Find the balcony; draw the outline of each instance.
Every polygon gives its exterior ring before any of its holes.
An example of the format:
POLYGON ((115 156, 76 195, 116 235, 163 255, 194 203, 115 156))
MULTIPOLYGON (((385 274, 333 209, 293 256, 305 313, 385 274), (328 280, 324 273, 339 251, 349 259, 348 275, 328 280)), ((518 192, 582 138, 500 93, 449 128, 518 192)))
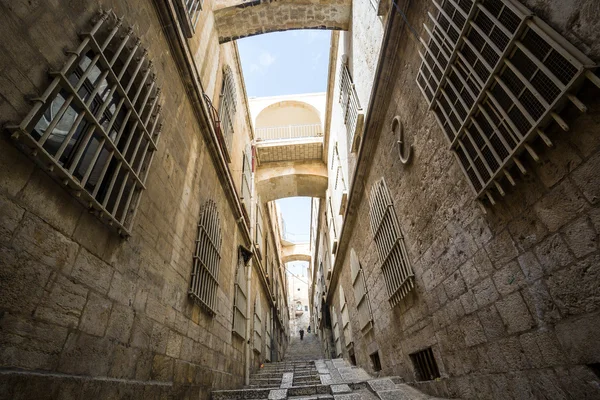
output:
POLYGON ((321 137, 323 136, 323 131, 320 124, 309 124, 305 125, 298 125, 276 126, 271 127, 257 128, 255 134, 257 141, 272 140, 280 140, 304 138, 321 137))
POLYGON ((291 125, 264 127, 256 128, 255 132, 256 142, 257 157, 259 165, 263 163, 272 162, 314 160, 321 159, 323 155, 323 129, 321 124, 304 124, 302 125, 291 125))

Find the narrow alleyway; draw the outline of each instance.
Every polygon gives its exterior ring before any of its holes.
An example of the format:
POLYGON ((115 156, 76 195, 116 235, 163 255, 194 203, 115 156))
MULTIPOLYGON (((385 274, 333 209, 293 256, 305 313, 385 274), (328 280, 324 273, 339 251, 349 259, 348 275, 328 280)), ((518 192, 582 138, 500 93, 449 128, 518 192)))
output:
POLYGON ((311 400, 323 399, 346 400, 374 400, 378 399, 387 400, 408 400, 437 399, 420 392, 405 383, 398 377, 374 378, 361 368, 350 365, 345 359, 323 359, 323 351, 318 337, 314 334, 307 334, 301 342, 300 337, 292 337, 284 361, 266 364, 262 368, 251 375, 250 385, 243 389, 214 391, 212 395, 212 400, 261 399, 275 400, 284 399, 311 400))

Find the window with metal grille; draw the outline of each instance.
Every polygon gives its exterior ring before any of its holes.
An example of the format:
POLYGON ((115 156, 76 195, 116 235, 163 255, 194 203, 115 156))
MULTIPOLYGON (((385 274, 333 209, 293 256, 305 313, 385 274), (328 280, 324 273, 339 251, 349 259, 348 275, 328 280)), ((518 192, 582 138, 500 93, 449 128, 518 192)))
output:
POLYGON ((245 261, 242 252, 241 247, 238 251, 238 261, 235 274, 234 295, 233 320, 233 332, 243 339, 246 339, 246 326, 247 318, 246 314, 247 306, 246 279, 244 272, 245 261))
POLYGON ((255 299, 254 316, 254 321, 253 328, 254 334, 253 347, 256 352, 260 354, 262 351, 262 336, 263 328, 262 323, 263 317, 262 306, 259 298, 258 297, 255 299))
POLYGON ((332 333, 334 341, 335 357, 340 357, 342 353, 341 341, 340 336, 340 327, 338 322, 337 313, 334 306, 332 304, 330 313, 331 315, 332 329, 332 333))
POLYGON ((347 132, 347 142, 350 149, 353 152, 357 151, 360 140, 360 135, 362 131, 364 122, 364 113, 361 107, 356 90, 349 71, 347 60, 342 63, 340 79, 340 96, 339 101, 341 105, 343 117, 347 132))
POLYGON ((558 113, 569 100, 581 110, 585 110, 584 104, 573 95, 587 77, 599 86, 600 80, 589 69, 595 67, 594 63, 518 2, 503 0, 432 0, 437 10, 436 16, 429 14, 433 27, 424 26, 430 38, 427 43, 421 39, 426 54, 420 53, 422 62, 417 78, 417 83, 450 143, 460 165, 479 199, 485 198, 494 205, 494 194, 505 194, 500 182, 505 178, 512 185, 516 184, 508 169, 515 164, 523 174, 525 170, 518 157, 524 150, 537 161, 538 157, 529 144, 539 135, 547 145, 552 144, 543 131, 553 120, 566 130, 568 126, 558 113))
POLYGON ((249 219, 251 211, 252 185, 252 174, 253 170, 252 163, 252 149, 250 145, 247 145, 245 151, 243 155, 242 176, 241 191, 241 198, 246 214, 246 218, 249 219))
POLYGON ((175 0, 177 7, 177 11, 179 20, 181 24, 182 29, 185 35, 189 38, 193 37, 200 15, 203 5, 203 0, 175 0))
POLYGON ((414 287, 414 275, 408 257, 398 220, 390 194, 383 178, 373 184, 370 194, 370 219, 372 232, 379 256, 390 303, 394 308, 414 287))
POLYGON ((272 324, 271 319, 271 313, 270 308, 269 308, 266 313, 265 324, 265 360, 270 361, 271 361, 271 328, 272 324))
POLYGON ((373 325, 373 317, 363 271, 354 249, 351 249, 350 256, 351 274, 356 304, 358 313, 358 318, 361 331, 368 331, 373 325))
POLYGON ((422 381, 433 380, 440 377, 440 374, 432 349, 428 348, 409 355, 412 361, 415 371, 417 380, 422 381))
POLYGON ((330 244, 331 248, 331 254, 335 254, 337 250, 338 241, 337 240, 337 234, 335 216, 333 209, 331 196, 329 196, 327 200, 327 223, 329 230, 329 237, 331 240, 330 244))
POLYGON ((83 40, 77 49, 68 52, 69 58, 60 70, 49 72, 53 80, 42 95, 34 99, 34 106, 20 124, 7 126, 18 146, 37 162, 47 173, 70 190, 72 194, 102 221, 113 227, 123 236, 129 236, 161 131, 159 98, 160 94, 151 63, 138 38, 133 35, 133 28, 125 29, 121 19, 113 19, 109 13, 103 13, 90 31, 83 34, 83 40))
POLYGON ((193 267, 191 277, 191 282, 189 292, 190 297, 211 315, 217 314, 217 297, 220 260, 221 232, 219 217, 215 201, 209 200, 203 206, 200 215, 195 253, 193 259, 193 267))
POLYGON ((219 112, 221 124, 222 144, 223 149, 229 159, 231 152, 232 141, 234 132, 234 118, 237 110, 236 97, 236 91, 233 72, 229 66, 226 66, 223 73, 223 79, 220 96, 220 103, 219 112))
POLYGON ((335 174, 334 191, 339 198, 339 208, 338 215, 344 215, 346 209, 347 203, 347 198, 348 194, 346 184, 344 177, 341 159, 339 154, 338 143, 336 142, 333 148, 332 156, 331 169, 336 171, 335 174))
POLYGON ((350 346, 353 342, 351 325, 350 324, 349 314, 345 295, 344 290, 341 285, 339 288, 339 298, 341 314, 342 324, 342 329, 344 336, 345 345, 346 347, 350 346))
MULTIPOLYGON (((262 260, 263 254, 264 239, 263 234, 263 218, 262 205, 261 200, 259 196, 257 196, 256 205, 256 213, 255 236, 255 247, 257 256, 262 260)), ((266 257, 266 250, 264 254, 266 257)))

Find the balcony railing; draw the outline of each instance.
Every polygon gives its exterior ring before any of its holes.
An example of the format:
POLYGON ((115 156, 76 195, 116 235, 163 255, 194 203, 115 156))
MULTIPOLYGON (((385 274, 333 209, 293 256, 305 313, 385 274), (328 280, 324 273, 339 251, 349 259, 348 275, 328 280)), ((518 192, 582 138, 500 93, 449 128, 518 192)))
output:
POLYGON ((296 125, 278 126, 261 128, 257 128, 255 133, 257 140, 270 140, 291 139, 313 137, 320 137, 324 135, 320 124, 308 124, 306 125, 296 125))

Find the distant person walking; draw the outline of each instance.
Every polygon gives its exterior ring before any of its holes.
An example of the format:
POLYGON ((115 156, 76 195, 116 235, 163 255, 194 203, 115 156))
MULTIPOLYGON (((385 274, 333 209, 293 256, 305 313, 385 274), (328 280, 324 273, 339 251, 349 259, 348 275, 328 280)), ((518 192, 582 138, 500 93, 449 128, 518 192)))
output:
POLYGON ((303 340, 304 332, 304 330, 302 329, 299 330, 300 338, 302 340, 303 340))
POLYGON ((311 334, 309 333, 311 333, 311 329, 310 324, 307 329, 307 333, 311 334))

